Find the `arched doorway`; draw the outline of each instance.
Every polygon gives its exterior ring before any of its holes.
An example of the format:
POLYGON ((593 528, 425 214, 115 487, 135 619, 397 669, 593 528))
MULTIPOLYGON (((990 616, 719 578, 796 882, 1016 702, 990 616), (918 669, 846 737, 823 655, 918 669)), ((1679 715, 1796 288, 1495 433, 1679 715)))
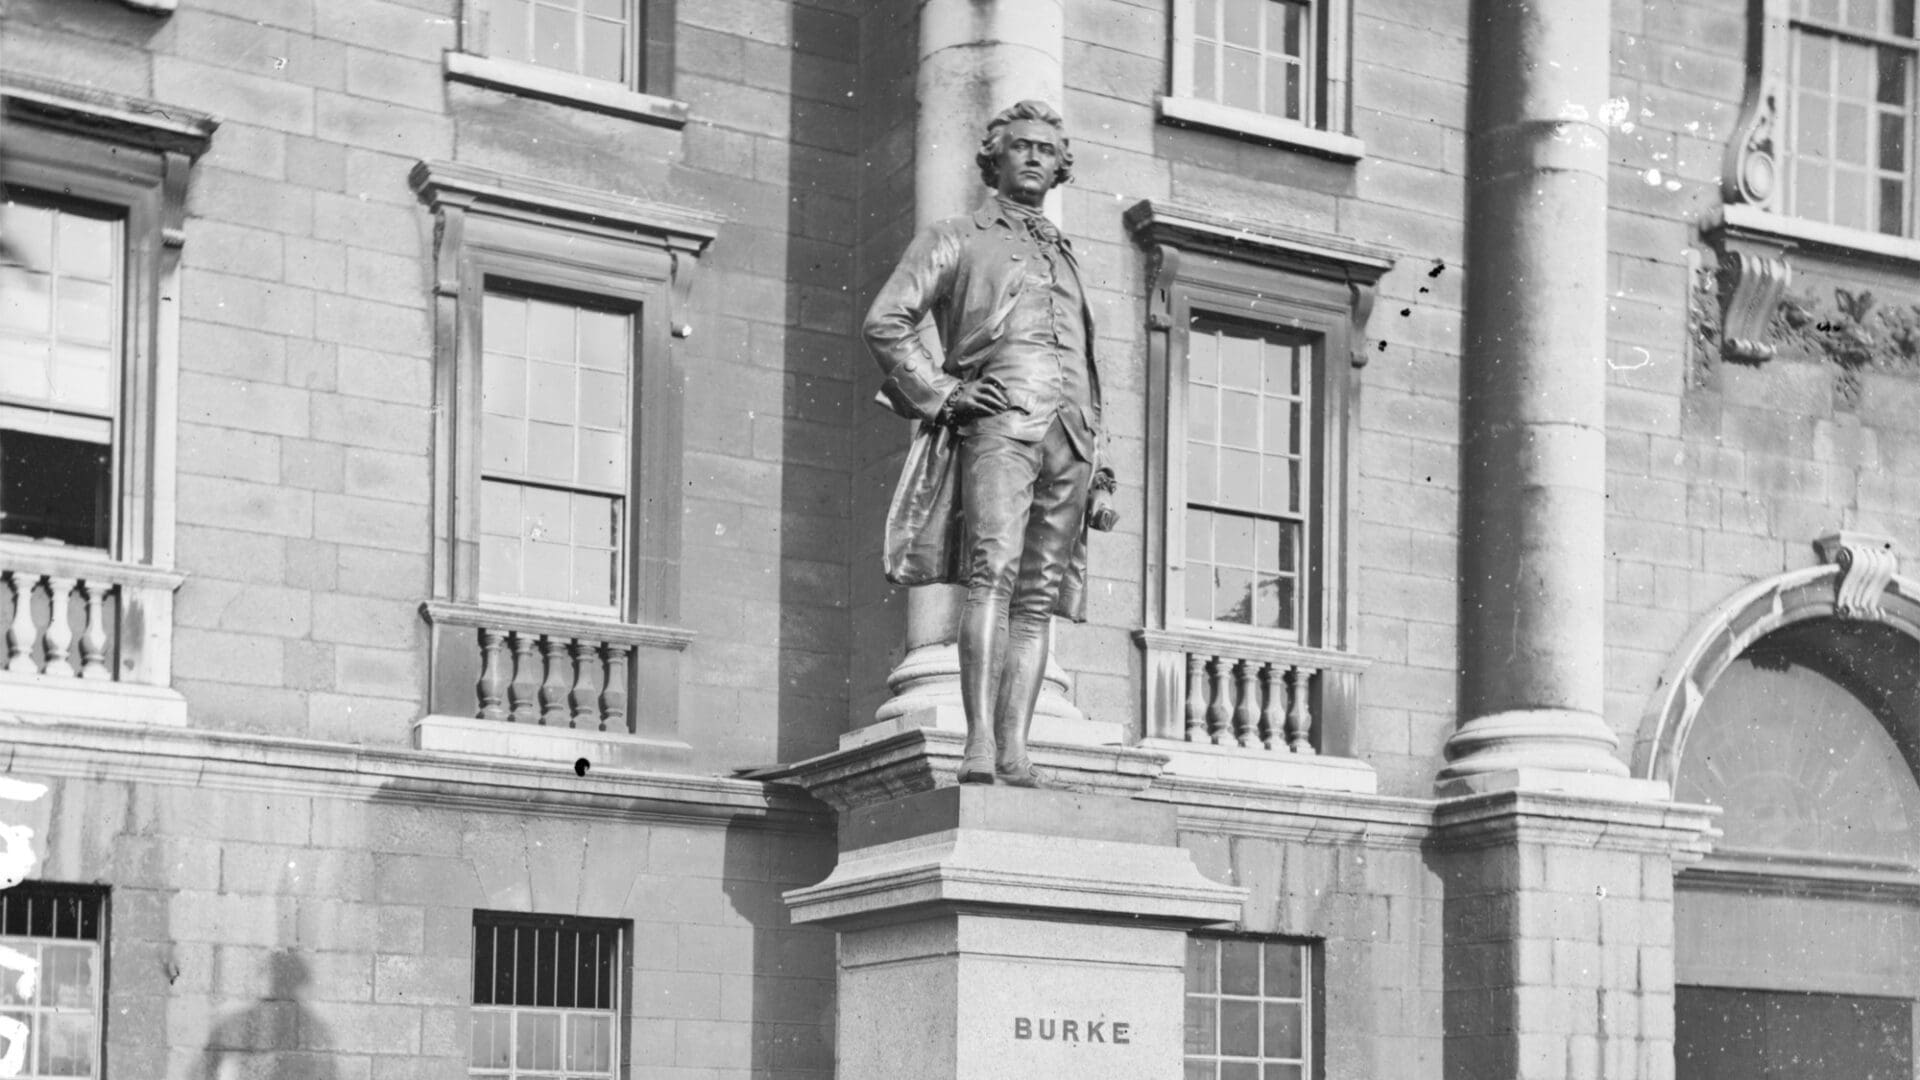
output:
POLYGON ((1920 686, 1920 643, 1898 619, 1857 622, 1818 608, 1782 609, 1777 591, 1766 610, 1772 625, 1752 622, 1686 710, 1665 755, 1677 801, 1721 806, 1721 835, 1709 857, 1676 877, 1674 953, 1676 1080, 1915 1080, 1916 1001, 1920 999, 1920 686))

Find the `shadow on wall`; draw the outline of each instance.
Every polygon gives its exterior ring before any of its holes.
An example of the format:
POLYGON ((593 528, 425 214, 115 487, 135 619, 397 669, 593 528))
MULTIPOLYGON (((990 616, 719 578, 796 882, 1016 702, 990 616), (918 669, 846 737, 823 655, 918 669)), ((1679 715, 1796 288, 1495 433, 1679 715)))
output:
POLYGON ((752 1076, 785 1076, 798 1080, 831 1080, 834 1066, 833 1036, 835 1021, 836 935, 820 928, 792 925, 780 893, 824 880, 836 856, 831 833, 815 837, 779 833, 740 822, 727 827, 722 885, 733 911, 751 927, 750 956, 745 958, 752 989, 750 1015, 736 1018, 747 1021, 752 1076))
MULTIPOLYGON (((849 612, 849 572, 877 572, 877 565, 848 566, 850 508, 848 414, 863 403, 871 366, 853 330, 857 316, 852 286, 859 117, 852 108, 859 30, 855 16, 798 2, 787 6, 791 23, 788 182, 785 265, 785 318, 781 356, 758 361, 779 364, 782 373, 779 615, 777 757, 792 762, 833 749, 849 709, 849 659, 854 631, 849 612)), ((882 678, 884 673, 853 673, 853 678, 882 678)))
POLYGON ((295 949, 275 951, 268 960, 270 988, 266 997, 221 1019, 213 1028, 203 1055, 198 1080, 236 1080, 271 1077, 275 1080, 337 1080, 338 1074, 332 1051, 332 1032, 301 999, 312 980, 308 964, 295 949))

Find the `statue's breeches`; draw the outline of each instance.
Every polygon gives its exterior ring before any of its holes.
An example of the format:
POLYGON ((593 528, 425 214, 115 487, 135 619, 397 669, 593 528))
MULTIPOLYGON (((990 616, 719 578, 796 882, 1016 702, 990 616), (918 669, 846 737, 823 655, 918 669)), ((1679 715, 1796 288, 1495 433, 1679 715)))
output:
POLYGON ((1092 466, 1078 456, 1057 419, 1040 441, 1031 443, 1003 436, 982 433, 963 438, 959 451, 960 496, 966 526, 968 601, 1008 601, 1011 618, 1044 621, 1053 611, 1082 530, 1092 466))

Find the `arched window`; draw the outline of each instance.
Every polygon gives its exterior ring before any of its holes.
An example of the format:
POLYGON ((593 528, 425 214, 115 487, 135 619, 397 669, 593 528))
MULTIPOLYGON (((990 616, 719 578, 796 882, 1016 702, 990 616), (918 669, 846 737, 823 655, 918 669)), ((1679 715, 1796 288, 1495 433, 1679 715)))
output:
POLYGON ((1846 862, 1920 870, 1920 785, 1915 782, 1916 738, 1902 723, 1920 724, 1914 689, 1920 678, 1920 643, 1881 624, 1815 620, 1776 631, 1748 647, 1715 682, 1696 715, 1676 781, 1677 799, 1721 805, 1719 853, 1825 863, 1846 862))
POLYGON ((1920 997, 1920 957, 1911 946, 1920 927, 1920 767, 1920 642, 1887 623, 1818 617, 1790 623, 1750 642, 1707 687, 1678 756, 1676 799, 1719 805, 1722 835, 1705 862, 1678 875, 1675 900, 1675 1055, 1677 1080, 1820 1080, 1827 1077, 1914 1077, 1914 1001, 1920 997))

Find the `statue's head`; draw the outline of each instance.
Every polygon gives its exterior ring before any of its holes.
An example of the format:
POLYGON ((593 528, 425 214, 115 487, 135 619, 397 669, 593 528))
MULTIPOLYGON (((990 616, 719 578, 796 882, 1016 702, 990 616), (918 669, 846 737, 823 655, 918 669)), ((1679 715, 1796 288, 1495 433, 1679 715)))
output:
POLYGON ((1001 181, 1002 166, 1008 147, 1010 133, 1052 129, 1058 156, 1053 175, 1041 192, 1071 181, 1072 156, 1062 117, 1048 104, 1035 100, 1023 100, 1000 112, 990 120, 976 157, 982 180, 988 186, 1005 194, 1001 181))

